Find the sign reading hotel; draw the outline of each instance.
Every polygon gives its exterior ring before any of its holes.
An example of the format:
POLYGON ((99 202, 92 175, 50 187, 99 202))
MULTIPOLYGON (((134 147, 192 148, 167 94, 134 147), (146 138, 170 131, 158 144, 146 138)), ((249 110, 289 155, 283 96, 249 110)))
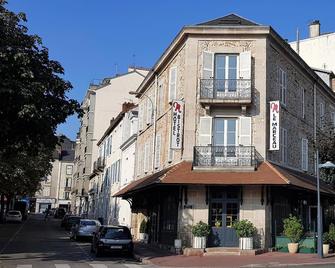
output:
POLYGON ((183 127, 184 107, 184 102, 179 100, 173 100, 172 103, 172 114, 171 135, 171 149, 181 149, 182 147, 183 133, 183 127))
POLYGON ((280 125, 280 105, 279 101, 271 101, 270 104, 270 146, 269 150, 279 150, 279 145, 280 125))

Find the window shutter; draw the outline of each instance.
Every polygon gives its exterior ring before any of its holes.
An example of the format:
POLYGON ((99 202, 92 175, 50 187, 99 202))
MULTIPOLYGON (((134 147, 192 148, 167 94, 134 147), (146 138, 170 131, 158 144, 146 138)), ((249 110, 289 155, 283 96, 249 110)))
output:
POLYGON ((240 79, 251 79, 251 51, 246 51, 241 53, 240 54, 240 62, 239 75, 240 79))
POLYGON ((158 105, 157 109, 158 110, 157 112, 159 117, 163 112, 164 104, 163 86, 163 82, 161 81, 159 81, 158 90, 158 105))
POLYGON ((173 67, 170 69, 169 78, 169 101, 176 99, 177 81, 177 67, 173 67))
POLYGON ((251 146, 251 117, 240 117, 239 124, 239 144, 245 146, 251 146))
POLYGON ((139 131, 142 131, 143 129, 143 124, 144 112, 144 108, 143 103, 142 101, 139 105, 139 113, 138 118, 139 116, 139 122, 138 127, 139 131))
MULTIPOLYGON (((146 104, 147 111, 146 112, 146 124, 151 124, 152 122, 152 105, 150 100, 149 99, 148 97, 146 104)), ((150 96, 149 96, 150 98, 152 97, 150 96)))
POLYGON ((302 163, 302 170, 307 171, 308 171, 308 140, 306 139, 302 139, 302 157, 301 155, 302 163))
POLYGON ((213 78, 214 54, 214 53, 206 51, 204 51, 203 54, 203 71, 202 78, 205 79, 211 79, 213 78))
POLYGON ((160 161, 161 145, 161 134, 157 134, 156 136, 155 153, 155 164, 154 162, 155 168, 159 168, 160 166, 160 161))
POLYGON ((145 143, 144 154, 144 172, 148 172, 149 160, 149 143, 147 142, 145 143))
POLYGON ((208 146, 210 143, 211 145, 212 135, 212 117, 206 116, 202 117, 200 117, 199 128, 199 146, 208 146))

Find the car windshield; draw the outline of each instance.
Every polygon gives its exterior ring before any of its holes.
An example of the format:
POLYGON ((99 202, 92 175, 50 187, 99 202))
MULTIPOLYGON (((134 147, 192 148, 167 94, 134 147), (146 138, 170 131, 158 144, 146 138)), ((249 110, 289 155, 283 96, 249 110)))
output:
POLYGON ((131 235, 129 230, 125 228, 104 228, 101 233, 101 237, 105 238, 106 239, 131 239, 131 235))
POLYGON ((96 224, 96 222, 95 221, 91 221, 85 220, 86 221, 81 221, 80 224, 82 226, 95 226, 96 224))
POLYGON ((8 215, 20 215, 20 212, 18 211, 10 211, 9 210, 8 215))

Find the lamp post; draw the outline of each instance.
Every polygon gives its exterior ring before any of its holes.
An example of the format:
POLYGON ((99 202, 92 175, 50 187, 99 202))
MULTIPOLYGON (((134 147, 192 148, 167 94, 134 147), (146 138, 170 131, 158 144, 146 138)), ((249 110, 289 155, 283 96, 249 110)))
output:
POLYGON ((328 169, 331 168, 335 168, 335 164, 329 161, 323 164, 319 164, 319 152, 317 149, 316 154, 316 163, 317 171, 316 169, 317 181, 317 232, 318 236, 317 243, 317 250, 319 258, 323 258, 322 241, 322 232, 323 234, 322 227, 323 229, 322 222, 321 204, 320 199, 320 168, 324 168, 328 169))

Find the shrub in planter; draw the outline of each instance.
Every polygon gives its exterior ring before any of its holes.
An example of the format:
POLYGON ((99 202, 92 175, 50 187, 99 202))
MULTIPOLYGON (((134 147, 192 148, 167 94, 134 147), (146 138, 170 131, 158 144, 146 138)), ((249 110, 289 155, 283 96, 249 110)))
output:
POLYGON ((329 233, 328 231, 329 240, 331 245, 334 246, 335 242, 335 226, 332 222, 329 227, 329 233))
POLYGON ((193 226, 192 227, 192 233, 194 237, 194 241, 193 246, 195 248, 205 248, 206 246, 206 238, 210 233, 210 226, 207 224, 201 221, 199 222, 193 226))
POLYGON ((329 250, 330 238, 329 233, 325 232, 323 235, 323 253, 324 255, 328 254, 329 250))
POLYGON ((253 237, 257 231, 256 227, 253 224, 253 223, 248 220, 244 219, 245 220, 236 221, 233 223, 233 227, 236 231, 237 235, 240 239, 240 249, 246 249, 248 250, 253 249, 253 237))
POLYGON ((139 234, 139 239, 144 242, 147 242, 148 238, 147 231, 148 233, 148 225, 146 220, 144 219, 143 219, 140 225, 139 234))
POLYGON ((284 235, 288 237, 292 243, 288 243, 288 248, 290 253, 296 253, 298 250, 299 243, 298 243, 301 238, 303 234, 303 227, 300 219, 297 218, 297 217, 290 214, 289 217, 283 220, 284 226, 284 235))

